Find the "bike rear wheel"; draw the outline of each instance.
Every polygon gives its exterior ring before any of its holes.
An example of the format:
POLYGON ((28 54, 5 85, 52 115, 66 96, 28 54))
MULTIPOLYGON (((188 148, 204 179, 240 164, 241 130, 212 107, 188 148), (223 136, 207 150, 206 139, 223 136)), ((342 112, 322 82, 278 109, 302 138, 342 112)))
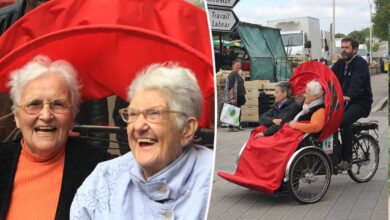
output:
POLYGON ((347 171, 352 180, 359 183, 369 181, 375 174, 377 170, 379 162, 379 147, 377 141, 370 135, 362 135, 355 140, 353 144, 352 155, 352 169, 347 171))

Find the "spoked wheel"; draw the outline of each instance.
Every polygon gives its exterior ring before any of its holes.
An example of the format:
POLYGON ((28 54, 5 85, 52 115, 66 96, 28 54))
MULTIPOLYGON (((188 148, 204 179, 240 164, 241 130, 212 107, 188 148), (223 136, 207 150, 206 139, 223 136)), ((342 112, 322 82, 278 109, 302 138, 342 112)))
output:
POLYGON ((309 149, 302 150, 294 159, 290 167, 289 176, 289 180, 287 183, 288 188, 294 198, 301 203, 305 204, 314 203, 320 200, 326 193, 329 187, 331 178, 331 166, 329 161, 326 156, 322 151, 311 148, 307 148, 309 149))
POLYGON ((359 183, 369 181, 375 174, 377 170, 379 162, 379 147, 377 142, 372 136, 368 135, 363 135, 358 137, 353 144, 352 155, 352 169, 348 171, 349 176, 355 181, 359 183))

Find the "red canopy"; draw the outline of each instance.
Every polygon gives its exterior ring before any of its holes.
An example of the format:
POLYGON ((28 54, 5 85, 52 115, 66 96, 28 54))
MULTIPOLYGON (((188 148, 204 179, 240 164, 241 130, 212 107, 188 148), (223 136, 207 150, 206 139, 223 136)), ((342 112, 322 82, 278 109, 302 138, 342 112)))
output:
POLYGON ((214 88, 213 71, 210 38, 206 14, 203 10, 181 0, 174 1, 162 0, 128 1, 117 0, 107 1, 85 0, 53 0, 35 9, 16 22, 0 39, 0 91, 8 91, 5 87, 10 71, 21 67, 38 54, 48 55, 52 60, 63 59, 73 64, 79 73, 79 79, 83 85, 82 94, 84 100, 96 99, 116 94, 126 100, 126 90, 136 73, 152 63, 172 61, 190 69, 195 73, 205 101, 200 127, 209 127, 211 123, 214 100, 214 88))
POLYGON ((318 139, 322 141, 337 131, 341 122, 343 114, 344 108, 343 95, 341 87, 337 78, 332 71, 325 65, 319 62, 315 61, 309 61, 301 65, 296 69, 291 77, 290 82, 292 87, 292 91, 293 95, 296 95, 305 92, 306 84, 312 80, 317 80, 322 86, 325 92, 325 102, 327 119, 325 123, 324 127, 318 139))
POLYGON ((15 3, 15 0, 0 0, 0 8, 4 7, 11 4, 15 3))

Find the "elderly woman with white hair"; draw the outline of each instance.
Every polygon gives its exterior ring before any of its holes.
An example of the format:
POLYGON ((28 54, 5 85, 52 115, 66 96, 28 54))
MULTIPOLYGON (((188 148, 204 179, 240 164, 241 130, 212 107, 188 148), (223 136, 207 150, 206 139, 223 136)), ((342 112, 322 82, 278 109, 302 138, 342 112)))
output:
POLYGON ((126 108, 119 111, 127 126, 128 139, 131 151, 123 156, 113 160, 101 163, 97 167, 78 190, 71 207, 71 218, 76 219, 204 219, 208 201, 213 160, 213 151, 201 146, 194 145, 192 141, 201 115, 203 98, 195 77, 191 70, 170 64, 166 65, 154 64, 139 74, 129 87, 128 98, 130 105, 126 108))
POLYGON ((99 162, 113 158, 110 154, 97 150, 74 138, 69 138, 69 133, 72 129, 75 116, 78 111, 78 105, 80 98, 79 85, 75 69, 67 61, 59 60, 53 62, 46 56, 37 56, 23 67, 11 73, 9 84, 15 121, 23 137, 15 141, 1 144, 0 149, 0 219, 69 219, 70 206, 77 189, 99 162))
POLYGON ((290 127, 301 131, 307 133, 319 133, 324 126, 326 115, 325 107, 324 102, 324 92, 320 83, 316 80, 312 80, 306 85, 305 98, 304 104, 301 112, 300 112, 295 116, 294 120, 289 123, 290 127), (309 121, 309 123, 303 123, 299 121, 309 121))

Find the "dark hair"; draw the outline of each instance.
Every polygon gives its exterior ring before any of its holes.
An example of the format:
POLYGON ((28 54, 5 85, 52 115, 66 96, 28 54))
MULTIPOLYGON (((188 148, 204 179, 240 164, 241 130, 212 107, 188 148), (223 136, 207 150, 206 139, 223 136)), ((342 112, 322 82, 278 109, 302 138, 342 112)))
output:
POLYGON ((281 81, 279 82, 275 85, 275 86, 279 88, 280 88, 281 92, 285 92, 286 90, 287 94, 287 98, 290 98, 291 96, 291 86, 289 82, 287 81, 281 81))
POLYGON ((348 37, 346 38, 344 38, 340 41, 343 42, 351 42, 351 45, 353 49, 357 48, 359 47, 359 43, 356 39, 348 37))
POLYGON ((235 63, 240 62, 241 64, 241 60, 240 59, 236 59, 232 61, 232 67, 235 63))

